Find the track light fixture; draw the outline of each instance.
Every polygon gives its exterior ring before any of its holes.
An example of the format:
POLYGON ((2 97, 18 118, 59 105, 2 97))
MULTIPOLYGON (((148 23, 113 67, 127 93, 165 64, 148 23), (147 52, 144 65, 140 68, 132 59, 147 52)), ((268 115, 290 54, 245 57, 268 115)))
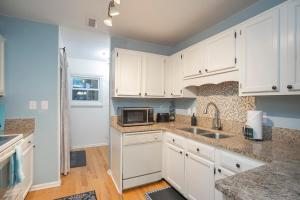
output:
POLYGON ((121 13, 117 10, 116 5, 116 4, 118 5, 120 4, 120 0, 112 0, 109 2, 108 11, 108 18, 104 20, 104 24, 108 26, 112 26, 112 17, 115 16, 119 15, 121 13))

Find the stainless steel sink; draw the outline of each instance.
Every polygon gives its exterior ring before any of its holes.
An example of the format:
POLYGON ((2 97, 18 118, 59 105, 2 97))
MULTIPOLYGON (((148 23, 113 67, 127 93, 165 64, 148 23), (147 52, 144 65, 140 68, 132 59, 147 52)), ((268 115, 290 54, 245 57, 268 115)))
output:
POLYGON ((219 139, 221 139, 231 137, 230 135, 222 134, 223 133, 218 133, 211 131, 206 130, 194 127, 190 127, 192 128, 182 128, 178 130, 180 130, 189 132, 195 134, 210 138, 219 139))
POLYGON ((207 137, 217 139, 227 138, 231 136, 219 133, 208 133, 210 134, 205 134, 202 136, 207 137))

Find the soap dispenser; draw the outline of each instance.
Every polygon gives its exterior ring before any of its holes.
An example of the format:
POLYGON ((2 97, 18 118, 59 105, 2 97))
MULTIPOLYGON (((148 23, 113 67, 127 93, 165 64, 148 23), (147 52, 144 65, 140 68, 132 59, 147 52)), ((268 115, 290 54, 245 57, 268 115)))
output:
POLYGON ((197 119, 195 115, 195 113, 193 113, 193 116, 191 118, 191 126, 197 126, 197 119))

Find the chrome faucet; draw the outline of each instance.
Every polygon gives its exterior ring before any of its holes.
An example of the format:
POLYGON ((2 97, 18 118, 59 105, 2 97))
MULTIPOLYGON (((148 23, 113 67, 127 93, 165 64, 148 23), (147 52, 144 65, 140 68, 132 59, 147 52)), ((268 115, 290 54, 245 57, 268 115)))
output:
POLYGON ((218 108, 215 103, 211 102, 209 102, 206 107, 204 111, 204 114, 207 114, 208 112, 208 108, 209 106, 213 106, 215 109, 215 116, 212 122, 212 129, 219 130, 223 129, 222 128, 222 126, 220 116, 220 112, 218 108))

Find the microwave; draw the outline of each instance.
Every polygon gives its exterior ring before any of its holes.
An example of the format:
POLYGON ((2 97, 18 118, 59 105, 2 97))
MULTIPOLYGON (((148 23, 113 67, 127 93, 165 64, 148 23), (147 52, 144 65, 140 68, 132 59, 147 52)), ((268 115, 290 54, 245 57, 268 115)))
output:
POLYGON ((146 125, 150 125, 154 123, 154 117, 153 108, 149 107, 119 107, 118 110, 118 124, 122 126, 133 126, 146 125))

